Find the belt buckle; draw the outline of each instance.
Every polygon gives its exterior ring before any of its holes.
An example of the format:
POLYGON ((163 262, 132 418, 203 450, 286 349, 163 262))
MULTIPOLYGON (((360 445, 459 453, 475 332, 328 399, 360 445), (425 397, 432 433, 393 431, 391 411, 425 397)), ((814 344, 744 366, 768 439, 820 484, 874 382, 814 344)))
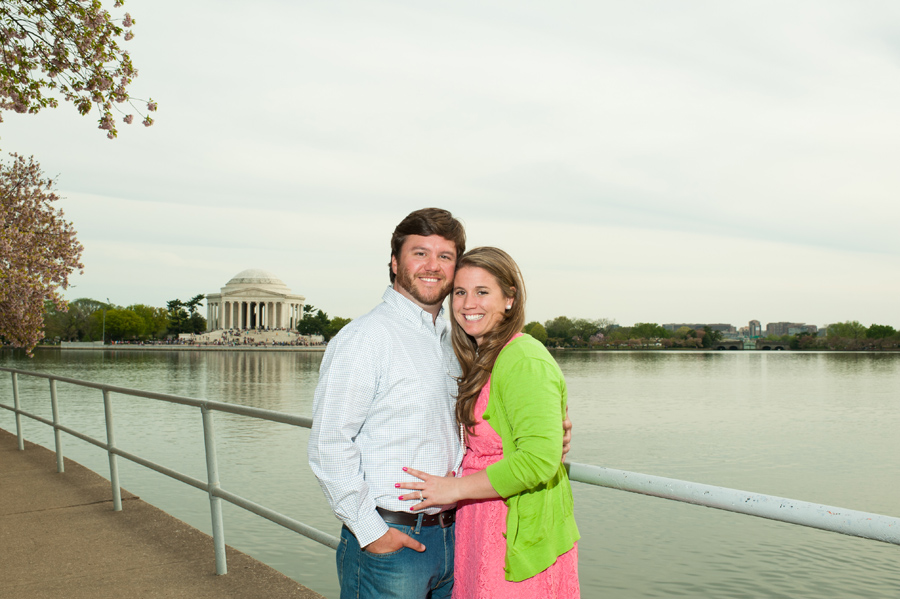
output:
POLYGON ((439 522, 441 528, 446 528, 452 525, 454 521, 454 514, 452 510, 448 510, 437 514, 439 522))

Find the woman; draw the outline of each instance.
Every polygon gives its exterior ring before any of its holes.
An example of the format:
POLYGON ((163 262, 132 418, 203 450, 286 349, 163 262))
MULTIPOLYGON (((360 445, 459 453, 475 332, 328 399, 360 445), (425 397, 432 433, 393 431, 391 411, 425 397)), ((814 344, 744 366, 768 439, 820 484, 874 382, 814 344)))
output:
POLYGON ((578 531, 574 520, 571 487, 561 459, 562 431, 559 423, 565 412, 567 395, 565 381, 554 359, 537 340, 520 333, 525 321, 525 290, 519 268, 509 255, 497 248, 481 247, 464 254, 457 266, 452 293, 453 345, 462 369, 456 410, 459 423, 465 428, 467 449, 460 478, 432 476, 410 468, 403 469, 423 481, 399 483, 400 488, 414 490, 400 499, 422 500, 409 508, 415 510, 457 502, 454 598, 578 597, 577 552, 578 531))

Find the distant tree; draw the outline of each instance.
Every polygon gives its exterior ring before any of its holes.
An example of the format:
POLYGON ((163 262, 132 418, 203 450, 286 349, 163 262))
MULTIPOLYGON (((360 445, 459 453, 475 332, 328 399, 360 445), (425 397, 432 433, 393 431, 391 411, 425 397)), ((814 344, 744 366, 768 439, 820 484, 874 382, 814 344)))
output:
POLYGON ((828 337, 834 337, 857 340, 866 336, 867 328, 859 322, 854 320, 828 325, 827 332, 828 337))
POLYGON ((724 335, 721 331, 712 329, 708 326, 704 326, 702 332, 701 341, 704 348, 709 348, 722 339, 724 335))
POLYGON ((136 304, 128 307, 128 309, 140 316, 144 322, 144 338, 159 339, 165 337, 168 327, 168 314, 165 309, 141 304, 136 304))
POLYGON ((195 311, 188 319, 186 332, 197 334, 205 332, 207 327, 207 322, 205 318, 195 311))
POLYGON ((890 337, 896 334, 897 332, 891 325, 885 325, 873 324, 866 330, 866 337, 872 339, 882 339, 890 337))
POLYGON ((790 348, 794 350, 804 350, 815 349, 817 345, 817 335, 807 332, 802 332, 797 335, 791 337, 790 342, 790 348))
POLYGON ((695 331, 689 327, 685 326, 681 326, 675 331, 673 335, 675 338, 682 339, 686 339, 695 336, 695 331))
POLYGON ((107 304, 90 298, 81 298, 74 301, 69 304, 69 313, 73 315, 73 320, 77 328, 77 336, 75 340, 82 341, 98 341, 102 339, 102 316, 103 310, 112 307, 107 304))
MULTIPOLYGON (((324 337, 326 335, 328 326, 330 321, 328 315, 319 308, 315 314, 304 314, 304 318, 301 319, 297 327, 298 332, 303 335, 320 335, 324 337)), ((303 312, 307 312, 305 306, 303 312)))
MULTIPOLYGON (((120 48, 119 43, 133 38, 133 19, 127 11, 121 19, 114 19, 98 0, 1 0, 0 5, 0 109, 34 114, 45 108, 58 106, 57 95, 72 103, 81 115, 87 115, 95 106, 99 114, 99 129, 107 131, 108 138, 116 138, 117 130, 112 112, 113 108, 124 115, 117 105, 127 102, 138 114, 127 89, 137 73, 127 52, 120 48)), ((147 111, 156 111, 156 104, 151 98, 146 105, 147 111)), ((133 115, 128 113, 122 120, 129 125, 133 121, 133 115)), ((147 115, 142 122, 149 127, 154 120, 147 115)), ((115 0, 114 8, 122 7, 124 0, 115 0)))
POLYGON ((531 329, 535 326, 533 325, 539 324, 538 321, 531 321, 524 325, 522 331, 524 333, 530 334, 531 329))
POLYGON ((197 313, 200 303, 207 297, 203 294, 198 294, 186 302, 184 302, 184 306, 192 316, 197 313))
MULTIPOLYGON (((68 288, 68 277, 74 271, 84 267, 80 261, 83 248, 76 238, 76 232, 71 223, 65 220, 63 211, 51 205, 60 198, 53 192, 53 180, 44 178, 39 163, 11 153, 12 163, 0 162, 0 337, 15 347, 24 347, 28 356, 43 336, 45 302, 51 302, 56 310, 64 312, 67 304, 58 290, 68 288)), ((3 62, 0 58, 0 74, 4 71, 3 62)), ((4 22, 0 12, 0 25, 4 22)))
POLYGON ((607 336, 610 341, 617 343, 628 340, 630 336, 631 330, 629 327, 620 327, 610 332, 607 336))
POLYGON ((659 324, 653 323, 636 323, 632 329, 632 335, 638 338, 651 339, 662 339, 670 337, 671 333, 659 324))
POLYGON ((168 334, 177 335, 182 333, 189 332, 189 325, 190 315, 185 308, 185 303, 178 299, 167 301, 167 310, 169 323, 168 334))
POLYGON ((182 332, 197 334, 205 332, 207 324, 206 319, 198 312, 199 304, 207 297, 203 294, 199 294, 184 302, 184 308, 188 311, 189 317, 185 325, 185 330, 182 332))
POLYGON ((558 340, 558 344, 562 345, 569 344, 572 339, 572 329, 574 325, 571 319, 565 316, 560 316, 545 322, 544 325, 549 338, 558 340))
POLYGON ((577 318, 571 322, 570 335, 573 340, 577 339, 579 345, 587 345, 591 337, 600 331, 600 328, 596 321, 582 318, 577 318))
POLYGON ((348 318, 337 317, 330 319, 328 324, 325 328, 324 339, 327 341, 334 337, 342 328, 352 321, 348 318))
POLYGON ((548 338, 548 334, 544 326, 540 322, 535 322, 531 328, 529 334, 538 341, 546 345, 548 338))
POLYGON ((146 325, 142 317, 133 311, 128 309, 122 309, 114 308, 106 311, 105 324, 107 338, 114 340, 122 340, 139 338, 145 334, 146 325))
POLYGON ((616 320, 608 318, 601 318, 593 321, 597 326, 600 332, 605 335, 609 333, 611 329, 616 327, 616 320))

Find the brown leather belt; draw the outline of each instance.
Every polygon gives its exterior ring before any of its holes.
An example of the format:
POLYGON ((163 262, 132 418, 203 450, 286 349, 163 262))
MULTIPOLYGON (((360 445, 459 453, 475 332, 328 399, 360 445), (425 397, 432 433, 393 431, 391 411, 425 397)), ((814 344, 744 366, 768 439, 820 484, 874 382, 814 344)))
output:
MULTIPOLYGON (((402 512, 389 511, 380 507, 376 507, 377 512, 381 515, 385 522, 390 523, 415 527, 418 523, 419 514, 402 512)), ((422 519, 421 526, 427 526, 440 525, 442 529, 450 526, 455 522, 456 507, 433 515, 424 514, 422 519)))

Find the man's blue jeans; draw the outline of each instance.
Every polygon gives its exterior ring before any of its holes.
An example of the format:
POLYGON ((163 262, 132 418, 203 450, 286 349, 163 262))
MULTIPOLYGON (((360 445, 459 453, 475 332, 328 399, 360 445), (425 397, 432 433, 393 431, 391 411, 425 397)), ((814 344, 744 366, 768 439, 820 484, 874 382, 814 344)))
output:
POLYGON ((454 537, 455 524, 443 529, 439 525, 419 527, 418 531, 413 527, 388 523, 388 525, 410 536, 425 545, 426 549, 423 553, 404 547, 397 551, 385 554, 374 554, 362 550, 356 538, 346 527, 342 527, 340 544, 336 556, 338 575, 341 588, 341 599, 378 599, 385 598, 408 599, 450 599, 453 583, 454 537))

